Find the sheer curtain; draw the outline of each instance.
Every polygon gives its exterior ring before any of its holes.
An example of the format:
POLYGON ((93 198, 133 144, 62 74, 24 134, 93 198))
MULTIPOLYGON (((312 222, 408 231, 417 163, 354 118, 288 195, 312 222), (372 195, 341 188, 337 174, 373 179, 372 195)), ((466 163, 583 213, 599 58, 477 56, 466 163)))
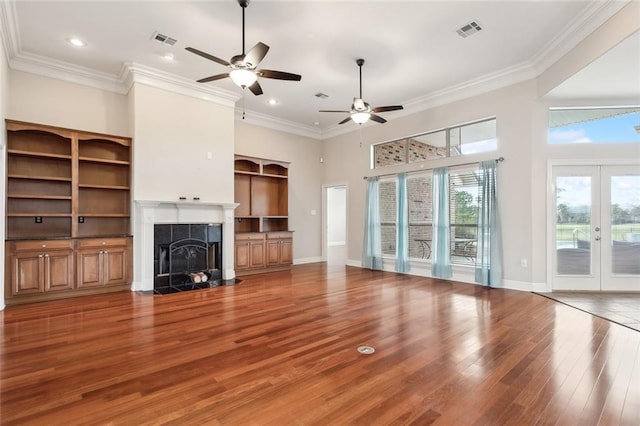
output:
POLYGON ((450 242, 449 211, 449 175, 447 167, 433 169, 433 231, 432 254, 432 276, 440 278, 450 278, 452 275, 452 270, 450 262, 450 242))
POLYGON ((497 162, 494 160, 480 162, 480 180, 477 221, 478 231, 477 251, 475 267, 475 281, 488 286, 500 286, 502 278, 502 258, 501 233, 496 194, 497 162))
POLYGON ((379 208, 379 180, 377 176, 368 178, 368 187, 366 195, 364 229, 364 242, 362 264, 364 268, 373 269, 382 269, 381 230, 379 208))
POLYGON ((400 173, 398 176, 397 221, 397 226, 396 245, 397 249, 396 268, 396 272, 408 272, 410 268, 409 264, 408 241, 408 236, 409 232, 408 225, 408 211, 407 188, 407 173, 400 173))

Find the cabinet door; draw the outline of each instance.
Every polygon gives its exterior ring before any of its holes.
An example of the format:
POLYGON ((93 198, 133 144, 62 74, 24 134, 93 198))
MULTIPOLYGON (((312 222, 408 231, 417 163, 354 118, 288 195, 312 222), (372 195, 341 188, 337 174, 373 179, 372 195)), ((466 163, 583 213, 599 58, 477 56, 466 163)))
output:
POLYGON ((102 286, 102 251, 97 249, 88 249, 84 250, 79 250, 77 255, 78 265, 78 288, 85 288, 98 287, 102 286))
POLYGON ((280 241, 278 240, 271 240, 267 242, 266 259, 267 266, 271 266, 280 264, 281 260, 281 256, 280 241))
POLYGON ((264 254, 264 242, 250 242, 250 268, 264 267, 265 263, 264 254))
POLYGON ((73 290, 74 284, 73 251, 68 251, 52 251, 44 254, 44 290, 47 292, 73 290))
POLYGON ((40 252, 27 252, 25 253, 18 253, 11 256, 12 274, 12 295, 18 295, 40 293, 44 292, 43 263, 44 255, 40 252))
POLYGON ((249 256, 250 251, 249 250, 249 242, 235 242, 235 269, 239 270, 246 269, 250 267, 249 256))
POLYGON ((103 251, 102 263, 103 277, 103 285, 107 286, 125 284, 129 282, 129 275, 128 250, 124 247, 111 247, 103 251))
POLYGON ((292 250, 292 239, 282 239, 280 246, 280 262, 283 264, 291 264, 293 259, 292 250))

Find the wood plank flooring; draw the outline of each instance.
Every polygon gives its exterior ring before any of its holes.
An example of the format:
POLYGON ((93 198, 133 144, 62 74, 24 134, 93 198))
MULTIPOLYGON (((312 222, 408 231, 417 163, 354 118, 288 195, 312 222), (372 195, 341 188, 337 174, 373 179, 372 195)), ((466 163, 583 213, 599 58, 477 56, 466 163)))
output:
POLYGON ((159 296, 127 292, 9 307, 0 313, 0 424, 67 425, 83 424, 146 425, 164 424, 187 425, 346 425, 429 424, 462 425, 532 424, 640 425, 640 333, 532 293, 518 292, 320 263, 297 266, 289 271, 246 277, 240 285, 159 296), (364 356, 355 349, 362 344, 375 347, 376 353, 364 356))

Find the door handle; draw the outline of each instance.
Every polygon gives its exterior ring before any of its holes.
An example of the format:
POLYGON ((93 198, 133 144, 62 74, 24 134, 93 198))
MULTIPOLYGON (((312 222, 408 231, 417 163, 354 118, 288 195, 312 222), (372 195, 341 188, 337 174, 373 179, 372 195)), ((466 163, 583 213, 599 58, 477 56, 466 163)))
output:
POLYGON ((598 226, 596 226, 595 229, 596 232, 600 231, 600 227, 598 226))
POLYGON ((595 236, 595 240, 597 241, 601 240, 601 237, 599 236, 595 236))

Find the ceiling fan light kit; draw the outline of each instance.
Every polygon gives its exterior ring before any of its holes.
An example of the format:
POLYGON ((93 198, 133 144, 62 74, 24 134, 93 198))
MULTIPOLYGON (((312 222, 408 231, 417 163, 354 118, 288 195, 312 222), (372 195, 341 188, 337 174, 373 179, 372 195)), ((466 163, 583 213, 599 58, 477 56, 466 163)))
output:
POLYGON ((212 61, 230 68, 231 72, 214 75, 197 80, 200 83, 205 83, 229 77, 237 85, 242 88, 248 88, 255 96, 263 94, 262 88, 257 80, 258 77, 281 80, 300 81, 301 75, 286 72, 262 69, 256 69, 257 65, 263 60, 269 50, 269 46, 260 41, 245 54, 245 9, 249 4, 251 0, 237 0, 242 9, 242 54, 233 56, 229 61, 224 60, 192 47, 186 47, 186 50, 212 61))
POLYGON ((233 82, 237 85, 242 88, 248 87, 257 81, 257 75, 250 70, 246 69, 233 69, 229 74, 229 76, 233 82))
POLYGON ((371 108, 369 104, 362 99, 362 67, 365 61, 364 59, 357 59, 356 62, 359 68, 359 86, 360 90, 359 94, 359 98, 354 98, 350 111, 334 110, 321 110, 318 112, 337 112, 350 114, 349 116, 337 124, 343 124, 352 121, 360 125, 364 124, 371 119, 372 120, 379 123, 385 123, 387 120, 376 114, 383 112, 399 110, 403 109, 402 105, 383 106, 379 107, 371 108))

